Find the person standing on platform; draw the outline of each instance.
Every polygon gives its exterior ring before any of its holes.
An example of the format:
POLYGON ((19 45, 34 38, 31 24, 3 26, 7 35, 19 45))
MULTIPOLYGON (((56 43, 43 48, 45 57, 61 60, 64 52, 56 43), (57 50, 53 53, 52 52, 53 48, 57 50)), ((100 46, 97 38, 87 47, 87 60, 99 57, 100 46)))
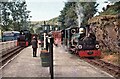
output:
POLYGON ((37 43, 37 39, 34 35, 33 38, 31 42, 32 43, 33 53, 33 57, 37 57, 36 54, 37 54, 37 50, 38 46, 37 43))

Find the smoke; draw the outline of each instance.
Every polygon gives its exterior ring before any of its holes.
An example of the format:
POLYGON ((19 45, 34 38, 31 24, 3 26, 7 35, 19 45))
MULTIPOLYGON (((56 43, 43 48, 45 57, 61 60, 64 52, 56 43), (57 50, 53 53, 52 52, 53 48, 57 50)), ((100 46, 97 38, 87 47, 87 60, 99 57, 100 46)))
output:
POLYGON ((80 27, 84 17, 83 10, 83 8, 80 2, 77 2, 76 7, 76 13, 78 17, 77 21, 78 23, 78 27, 80 27))

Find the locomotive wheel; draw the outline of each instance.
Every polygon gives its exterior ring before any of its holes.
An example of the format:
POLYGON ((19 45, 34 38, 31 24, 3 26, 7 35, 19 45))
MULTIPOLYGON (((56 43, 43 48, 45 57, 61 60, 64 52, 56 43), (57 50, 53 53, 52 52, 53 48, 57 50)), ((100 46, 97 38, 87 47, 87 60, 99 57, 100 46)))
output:
POLYGON ((71 54, 73 54, 73 51, 68 49, 68 52, 71 54))
POLYGON ((74 52, 72 51, 68 51, 71 53, 69 54, 74 54, 74 52))

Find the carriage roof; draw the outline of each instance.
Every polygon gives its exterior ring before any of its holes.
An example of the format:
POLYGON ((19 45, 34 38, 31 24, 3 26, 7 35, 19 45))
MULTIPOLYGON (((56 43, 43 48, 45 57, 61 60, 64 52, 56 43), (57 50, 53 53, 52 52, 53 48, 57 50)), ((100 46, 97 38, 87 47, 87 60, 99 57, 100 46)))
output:
POLYGON ((21 33, 18 31, 4 31, 6 32, 2 32, 5 33, 21 33))

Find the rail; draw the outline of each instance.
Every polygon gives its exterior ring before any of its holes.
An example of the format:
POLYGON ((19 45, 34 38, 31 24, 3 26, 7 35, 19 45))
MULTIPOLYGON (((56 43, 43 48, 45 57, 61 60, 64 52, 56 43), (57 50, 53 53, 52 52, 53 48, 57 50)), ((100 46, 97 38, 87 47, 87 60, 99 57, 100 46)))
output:
POLYGON ((25 48, 23 47, 17 46, 17 41, 16 40, 14 41, 0 42, 0 63, 3 63, 0 65, 0 69, 5 66, 3 65, 8 62, 9 62, 10 59, 16 55, 18 54, 16 53, 18 53, 23 49, 25 48))
POLYGON ((82 59, 89 63, 99 67, 102 69, 115 77, 120 77, 120 66, 117 66, 112 64, 99 59, 90 59, 84 58, 86 59, 82 59))

